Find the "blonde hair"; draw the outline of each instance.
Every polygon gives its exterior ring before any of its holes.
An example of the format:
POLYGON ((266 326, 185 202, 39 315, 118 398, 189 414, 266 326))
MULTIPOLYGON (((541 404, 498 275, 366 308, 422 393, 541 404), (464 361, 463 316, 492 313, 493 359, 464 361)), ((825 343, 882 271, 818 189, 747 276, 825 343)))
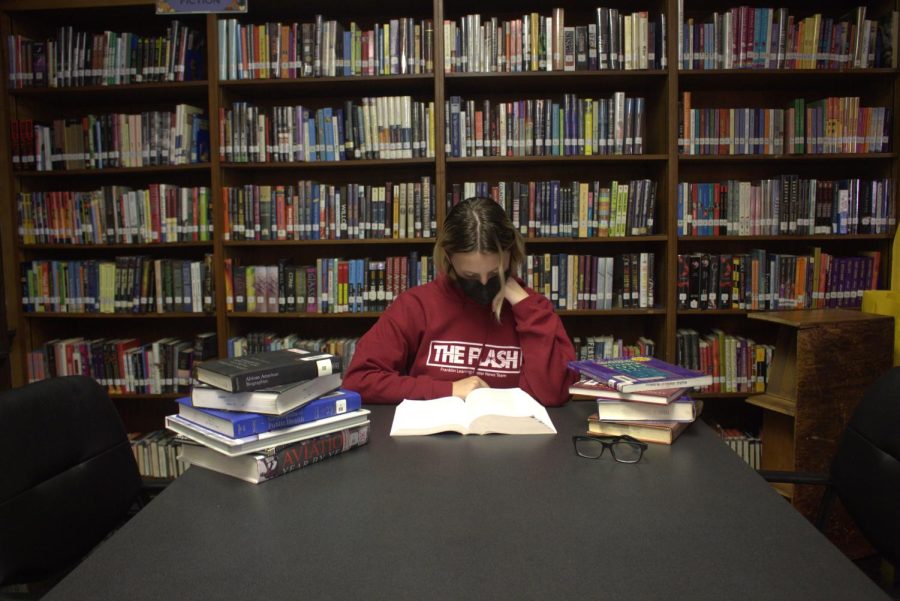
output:
MULTIPOLYGON (((454 254, 473 252, 499 254, 501 263, 499 278, 502 292, 505 286, 504 259, 508 257, 510 272, 515 274, 525 257, 524 240, 509 218, 503 207, 490 198, 484 197, 470 197, 460 202, 449 211, 438 234, 433 253, 435 266, 450 277, 456 278, 451 269, 450 257, 454 254)), ((493 309, 499 322, 502 303, 493 309)))

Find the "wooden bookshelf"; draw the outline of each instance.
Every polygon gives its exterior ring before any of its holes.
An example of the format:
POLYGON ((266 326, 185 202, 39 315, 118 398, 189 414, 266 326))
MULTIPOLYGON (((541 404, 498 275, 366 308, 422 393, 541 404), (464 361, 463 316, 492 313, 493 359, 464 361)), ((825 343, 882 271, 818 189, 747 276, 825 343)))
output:
MULTIPOLYGON (((379 3, 351 0, 340 5, 319 1, 299 5, 271 0, 252 0, 248 14, 236 16, 241 23, 311 21, 316 14, 366 28, 390 18, 432 19, 434 72, 418 74, 223 81, 219 76, 219 18, 232 15, 185 15, 179 18, 204 38, 205 77, 197 81, 39 89, 11 87, 4 68, 0 138, 10 140, 11 119, 80 115, 95 112, 157 110, 183 102, 203 107, 210 117, 210 160, 200 164, 40 172, 13 171, 9 144, 0 145, 0 241, 2 245, 6 316, 15 333, 10 350, 16 385, 23 384, 28 351, 52 338, 84 334, 83 321, 108 334, 217 332, 220 355, 225 353, 227 338, 262 329, 284 334, 302 330, 307 337, 360 336, 378 316, 372 312, 331 314, 226 312, 224 259, 272 264, 280 257, 384 257, 415 252, 428 255, 435 238, 243 241, 225 239, 222 192, 226 186, 291 184, 300 180, 377 185, 431 178, 438 225, 444 220, 447 194, 454 184, 470 181, 600 181, 650 179, 657 187, 655 230, 651 235, 607 238, 528 237, 528 253, 613 254, 655 252, 655 306, 643 309, 559 311, 571 336, 613 334, 631 344, 641 335, 655 340, 658 357, 676 360, 676 330, 695 327, 702 334, 714 328, 774 344, 775 331, 747 320, 748 309, 679 310, 675 288, 678 253, 739 253, 762 247, 773 252, 800 253, 815 245, 834 254, 881 250, 880 281, 887 286, 892 233, 848 235, 678 236, 676 207, 678 183, 770 178, 792 173, 807 178, 892 178, 895 213, 900 165, 895 141, 900 133, 900 70, 893 68, 830 70, 721 69, 700 71, 679 69, 677 53, 677 0, 648 0, 642 4, 614 3, 622 12, 642 10, 666 15, 667 66, 661 69, 500 73, 444 73, 443 23, 471 13, 511 20, 531 12, 550 15, 552 8, 535 0, 516 3, 439 0, 424 4, 401 0, 379 3), (224 162, 220 157, 218 113, 239 101, 265 106, 306 103, 317 108, 363 97, 398 95, 434 102, 434 158, 252 163, 224 162), (445 102, 452 96, 493 102, 577 94, 581 97, 607 98, 615 92, 646 98, 643 155, 452 157, 445 151, 445 102), (867 154, 684 156, 678 150, 681 93, 692 92, 709 107, 768 106, 796 96, 860 95, 869 103, 890 107, 894 113, 891 151, 867 154), (214 256, 215 314, 110 315, 26 314, 21 309, 20 263, 25 260, 66 258, 68 252, 79 258, 109 258, 126 253, 199 260, 208 252, 214 256), (212 241, 165 244, 106 245, 20 244, 17 232, 16 194, 21 191, 90 190, 104 185, 145 186, 150 183, 209 187, 215 231, 212 241)), ((4 38, 3 65, 7 65, 6 35, 54 36, 56 27, 68 23, 83 31, 134 30, 141 35, 162 35, 171 17, 155 16, 153 0, 0 0, 0 32, 4 38)), ((811 8, 799 0, 784 1, 793 16, 806 17, 815 9, 835 18, 855 8, 855 2, 831 0, 811 8)), ((606 4, 563 0, 554 5, 566 10, 566 24, 589 24, 596 7, 606 4)), ((701 20, 732 5, 702 0, 684 0, 684 17, 701 20)), ((161 419, 160 404, 144 403, 127 413, 145 423, 161 419)), ((898 9, 896 1, 869 2, 870 15, 898 9)), ((740 394, 710 394, 708 405, 740 394)))

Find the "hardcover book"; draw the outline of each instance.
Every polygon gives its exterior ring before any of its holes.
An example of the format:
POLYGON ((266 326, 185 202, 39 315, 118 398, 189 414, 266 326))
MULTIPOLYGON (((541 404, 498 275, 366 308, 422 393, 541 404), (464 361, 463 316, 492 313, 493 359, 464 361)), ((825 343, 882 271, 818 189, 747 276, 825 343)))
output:
POLYGON ((335 373, 326 376, 263 388, 248 392, 230 392, 195 381, 191 391, 191 404, 195 407, 201 407, 207 409, 223 409, 227 411, 249 411, 255 413, 264 413, 268 415, 280 415, 303 405, 341 386, 341 374, 335 373))
POLYGON ((519 388, 500 389, 492 388, 480 388, 471 392, 465 399, 453 396, 430 400, 405 400, 397 406, 391 430, 391 436, 403 436, 426 435, 444 432, 456 432, 462 434, 555 434, 556 430, 545 408, 527 393, 519 388))
POLYGON ((583 375, 607 384, 621 392, 635 392, 658 389, 684 388, 711 385, 712 376, 677 366, 652 357, 634 357, 625 359, 587 360, 569 362, 569 367, 583 375))
POLYGON ((260 390, 269 387, 330 375, 341 371, 341 358, 327 353, 318 353, 303 349, 286 349, 243 356, 211 360, 199 364, 196 369, 195 378, 205 383, 230 392, 240 392, 260 390))
POLYGON ((685 395, 672 402, 664 405, 648 403, 602 399, 597 399, 599 421, 663 421, 692 422, 700 415, 703 406, 702 401, 694 401, 689 396, 685 395))
POLYGON ((192 405, 190 397, 179 398, 179 415, 195 423, 232 438, 238 438, 285 428, 355 411, 361 408, 361 399, 359 393, 341 389, 316 399, 280 416, 265 415, 240 411, 228 411, 196 407, 192 405))
POLYGON ((629 393, 621 392, 614 388, 596 380, 583 377, 569 387, 570 394, 601 399, 606 399, 659 404, 667 404, 682 396, 687 388, 656 389, 642 392, 629 393))
POLYGON ((605 436, 614 436, 627 435, 645 442, 665 444, 672 444, 683 431, 687 429, 691 422, 661 421, 622 421, 618 422, 604 421, 599 421, 597 414, 592 414, 588 419, 588 430, 590 434, 605 436))
POLYGON ((179 460, 241 479, 255 484, 269 480, 293 471, 319 462, 367 443, 369 437, 370 421, 363 424, 310 438, 291 444, 282 446, 265 453, 253 453, 232 457, 198 444, 182 444, 179 460))
POLYGON ((286 445, 317 436, 368 423, 369 410, 362 409, 287 428, 239 438, 231 438, 190 421, 179 415, 166 415, 165 422, 167 428, 192 440, 228 456, 236 456, 261 451, 282 445, 286 445))

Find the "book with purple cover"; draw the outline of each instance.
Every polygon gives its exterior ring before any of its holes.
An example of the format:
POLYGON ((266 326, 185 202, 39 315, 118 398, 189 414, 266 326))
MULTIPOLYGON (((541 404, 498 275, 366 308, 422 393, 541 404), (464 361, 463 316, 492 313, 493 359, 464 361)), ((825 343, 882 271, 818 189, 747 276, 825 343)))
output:
POLYGON ((569 362, 569 367, 583 375, 597 380, 610 386, 621 392, 637 392, 647 390, 681 388, 710 385, 713 379, 710 375, 683 368, 652 357, 633 357, 628 359, 582 360, 569 362))
POLYGON ((569 387, 569 393, 573 395, 601 399, 608 399, 634 402, 660 404, 668 404, 682 396, 686 388, 658 389, 643 392, 631 393, 620 392, 614 388, 596 380, 587 377, 583 377, 569 387))

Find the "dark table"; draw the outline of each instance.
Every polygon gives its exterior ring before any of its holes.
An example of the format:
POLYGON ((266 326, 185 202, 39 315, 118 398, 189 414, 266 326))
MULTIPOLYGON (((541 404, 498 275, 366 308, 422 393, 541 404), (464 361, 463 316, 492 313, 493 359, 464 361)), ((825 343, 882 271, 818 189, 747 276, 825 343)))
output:
POLYGON ((607 455, 595 461, 574 455, 570 435, 584 432, 593 402, 576 402, 549 412, 560 434, 553 436, 465 436, 447 434, 425 437, 389 438, 393 407, 373 407, 370 444, 259 486, 194 467, 188 470, 45 597, 60 600, 221 599, 608 599, 622 601, 657 599, 863 600, 888 598, 701 422, 693 424, 672 446, 651 445, 641 464, 617 464, 607 455))

